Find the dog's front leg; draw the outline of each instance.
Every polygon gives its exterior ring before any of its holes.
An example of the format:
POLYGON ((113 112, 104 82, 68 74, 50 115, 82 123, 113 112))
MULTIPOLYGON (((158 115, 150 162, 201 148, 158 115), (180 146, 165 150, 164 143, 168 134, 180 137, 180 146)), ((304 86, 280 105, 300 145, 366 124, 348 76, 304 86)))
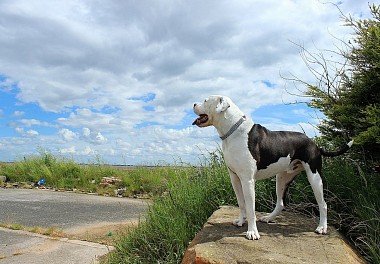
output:
POLYGON ((255 206, 255 181, 253 176, 249 175, 250 176, 247 175, 245 179, 241 179, 242 183, 244 197, 246 206, 248 225, 248 229, 246 235, 248 239, 256 240, 260 238, 260 236, 258 232, 256 223, 255 206))
POLYGON ((245 223, 246 219, 246 209, 244 197, 241 182, 239 178, 236 173, 235 173, 229 169, 228 169, 231 181, 238 203, 240 211, 240 213, 239 218, 233 221, 233 225, 239 226, 240 227, 245 223))

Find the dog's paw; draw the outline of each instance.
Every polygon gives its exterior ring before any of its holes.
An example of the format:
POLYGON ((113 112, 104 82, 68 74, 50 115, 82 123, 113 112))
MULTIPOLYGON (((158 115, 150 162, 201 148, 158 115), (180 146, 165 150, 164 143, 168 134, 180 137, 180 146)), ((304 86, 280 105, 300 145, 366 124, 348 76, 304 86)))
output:
POLYGON ((269 215, 265 216, 264 216, 258 219, 260 220, 258 221, 268 223, 273 222, 273 217, 272 217, 269 215))
POLYGON ((327 226, 318 226, 316 230, 315 229, 315 233, 320 234, 327 234, 327 226))
POLYGON ((247 239, 252 240, 256 240, 260 239, 260 236, 258 231, 256 230, 258 229, 251 231, 247 231, 246 236, 247 239))
POLYGON ((246 218, 237 218, 239 219, 235 219, 232 223, 234 225, 239 227, 243 226, 246 221, 246 218))

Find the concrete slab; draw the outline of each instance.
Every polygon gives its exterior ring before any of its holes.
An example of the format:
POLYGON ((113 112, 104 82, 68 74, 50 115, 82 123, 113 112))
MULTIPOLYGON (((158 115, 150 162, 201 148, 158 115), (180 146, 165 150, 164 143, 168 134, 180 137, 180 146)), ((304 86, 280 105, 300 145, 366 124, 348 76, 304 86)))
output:
MULTIPOLYGON (((89 230, 93 231, 95 229, 105 233, 109 226, 130 223, 136 223, 143 216, 147 209, 149 201, 133 199, 110 197, 62 192, 55 192, 50 190, 22 189, 0 189, 0 223, 11 224, 18 224, 28 227, 40 227, 44 228, 55 227, 62 230, 64 234, 72 234, 76 238, 89 237, 89 230), (104 231, 101 227, 105 227, 104 231)), ((97 257, 108 253, 111 248, 105 245, 77 240, 70 240, 66 238, 55 238, 23 231, 11 230, 0 227, 0 264, 40 263, 59 264, 57 263, 82 264, 96 263, 97 257)))
MULTIPOLYGON (((231 206, 222 206, 219 210, 215 211, 204 226, 202 230, 197 234, 187 250, 183 259, 182 264, 190 264, 194 263, 201 264, 235 264, 242 263, 246 264, 265 263, 281 264, 308 263, 357 264, 364 264, 365 262, 352 247, 348 245, 336 229, 330 226, 327 235, 319 235, 313 232, 317 225, 316 219, 306 217, 300 214, 288 212, 283 212, 275 219, 275 223, 266 223, 258 222, 257 224, 261 237, 259 240, 253 241, 245 238, 245 233, 247 229, 247 224, 239 228, 231 224, 234 219, 239 215, 239 209, 231 206)), ((264 214, 257 212, 258 218, 264 214)))
POLYGON ((18 264, 22 263, 39 264, 45 263, 54 264, 60 264, 64 263, 71 264, 88 264, 97 263, 98 257, 108 253, 114 247, 109 247, 105 245, 77 240, 71 240, 63 238, 56 239, 46 236, 18 230, 12 230, 0 228, 0 264, 18 264))

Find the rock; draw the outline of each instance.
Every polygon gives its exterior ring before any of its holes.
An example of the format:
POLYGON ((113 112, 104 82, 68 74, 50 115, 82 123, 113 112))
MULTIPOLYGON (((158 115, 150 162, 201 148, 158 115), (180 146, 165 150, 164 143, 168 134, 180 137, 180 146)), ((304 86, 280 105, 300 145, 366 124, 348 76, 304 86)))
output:
MULTIPOLYGON (((242 263, 246 264, 261 263, 275 263, 279 264, 296 263, 365 263, 357 253, 345 241, 335 228, 329 226, 329 231, 328 235, 319 235, 314 233, 317 223, 316 219, 306 217, 299 214, 284 211, 276 219, 276 223, 267 223, 257 222, 258 227, 261 237, 258 241, 249 240, 245 238, 247 224, 240 228, 234 226, 230 223, 239 215, 239 209, 235 207, 224 206, 214 212, 202 229, 196 236, 185 253, 182 264, 187 264, 191 263, 200 264, 233 264, 242 263)), ((264 214, 257 213, 258 218, 264 214)))
POLYGON ((117 178, 113 177, 103 177, 101 180, 100 185, 104 187, 111 186, 109 185, 114 185, 121 182, 121 180, 117 178))
POLYGON ((0 175, 0 182, 1 182, 5 183, 7 179, 6 176, 0 175))
POLYGON ((32 189, 33 187, 32 183, 33 184, 34 183, 26 182, 20 182, 20 187, 26 189, 32 189))
POLYGON ((121 197, 125 194, 126 190, 125 186, 124 188, 119 188, 116 190, 114 190, 115 196, 121 197))

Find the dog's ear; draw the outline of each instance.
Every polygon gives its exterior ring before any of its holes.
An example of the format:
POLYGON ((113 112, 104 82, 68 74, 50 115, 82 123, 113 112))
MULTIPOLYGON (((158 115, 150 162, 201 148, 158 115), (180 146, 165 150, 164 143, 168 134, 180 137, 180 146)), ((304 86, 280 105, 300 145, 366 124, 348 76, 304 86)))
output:
POLYGON ((228 109, 230 106, 230 105, 224 97, 220 97, 219 101, 216 107, 216 113, 221 113, 228 109))

